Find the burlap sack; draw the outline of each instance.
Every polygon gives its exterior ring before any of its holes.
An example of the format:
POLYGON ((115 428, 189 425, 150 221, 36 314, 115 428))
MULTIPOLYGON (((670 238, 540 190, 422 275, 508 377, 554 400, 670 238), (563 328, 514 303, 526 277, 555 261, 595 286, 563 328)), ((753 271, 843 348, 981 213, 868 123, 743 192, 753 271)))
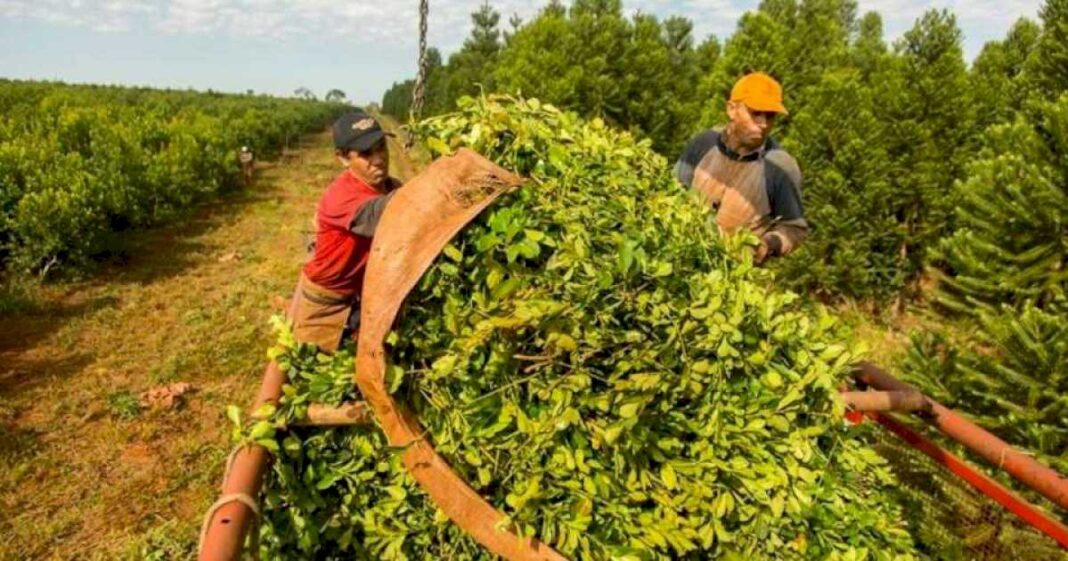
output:
POLYGON ((500 524, 504 516, 466 484, 433 449, 417 419, 391 396, 385 384, 385 358, 383 344, 404 299, 450 239, 501 194, 518 186, 521 179, 470 150, 460 150, 456 155, 438 160, 400 189, 385 210, 376 232, 367 269, 361 304, 361 326, 358 342, 356 383, 375 415, 392 446, 404 447, 403 462, 413 477, 450 519, 490 551, 506 559, 528 561, 563 560, 562 556, 551 548, 535 540, 521 538, 500 524))

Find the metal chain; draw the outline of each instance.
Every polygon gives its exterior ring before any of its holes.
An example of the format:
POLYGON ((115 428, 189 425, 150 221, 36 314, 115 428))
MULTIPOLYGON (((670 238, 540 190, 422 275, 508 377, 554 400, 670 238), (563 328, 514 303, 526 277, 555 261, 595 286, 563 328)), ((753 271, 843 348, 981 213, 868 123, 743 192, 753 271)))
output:
POLYGON ((422 111, 425 101, 425 91, 427 68, 428 64, 426 43, 428 11, 428 0, 420 0, 419 45, 419 65, 418 72, 414 86, 412 102, 410 108, 410 121, 414 122, 418 118, 422 111))

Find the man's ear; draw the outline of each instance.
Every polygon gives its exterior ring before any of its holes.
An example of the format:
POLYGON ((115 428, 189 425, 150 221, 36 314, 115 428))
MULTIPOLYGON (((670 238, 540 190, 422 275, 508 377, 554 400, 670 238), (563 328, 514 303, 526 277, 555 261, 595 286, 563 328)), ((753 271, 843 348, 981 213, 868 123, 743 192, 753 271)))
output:
POLYGON ((345 167, 348 167, 350 164, 350 158, 339 149, 335 149, 334 153, 337 161, 345 167))
POLYGON ((727 115, 730 121, 734 122, 737 118, 737 111, 739 110, 740 102, 728 101, 725 106, 727 115))

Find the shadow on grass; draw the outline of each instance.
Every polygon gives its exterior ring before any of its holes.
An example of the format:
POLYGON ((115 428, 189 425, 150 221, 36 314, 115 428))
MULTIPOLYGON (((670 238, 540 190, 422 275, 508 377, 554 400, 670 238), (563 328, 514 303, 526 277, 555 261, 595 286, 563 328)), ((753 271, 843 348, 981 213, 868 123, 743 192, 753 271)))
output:
MULTIPOLYGON (((75 302, 67 301, 47 301, 43 298, 37 297, 26 307, 14 313, 0 314, 0 358, 4 353, 30 347, 53 332, 56 328, 72 320, 115 305, 118 299, 111 295, 102 295, 75 302)), ((3 361, 0 361, 0 381, 5 376, 4 369, 3 361)))
POLYGON ((61 358, 49 359, 16 360, 5 365, 6 369, 0 371, 0 397, 12 396, 29 390, 37 386, 55 382, 56 378, 65 379, 82 372, 93 360, 94 355, 90 350, 65 356, 61 358))
POLYGON ((117 282, 130 282, 149 284, 162 279, 180 275, 193 266, 203 261, 210 245, 203 240, 216 230, 227 224, 245 208, 266 201, 275 200, 282 189, 273 182, 262 181, 252 189, 227 192, 210 201, 199 204, 188 214, 178 218, 172 223, 148 230, 134 230, 116 233, 109 254, 103 257, 102 263, 87 278, 87 285, 105 285, 117 282))
POLYGON ((21 461, 31 458, 37 450, 40 432, 33 429, 27 429, 0 422, 0 465, 6 469, 16 468, 21 461))

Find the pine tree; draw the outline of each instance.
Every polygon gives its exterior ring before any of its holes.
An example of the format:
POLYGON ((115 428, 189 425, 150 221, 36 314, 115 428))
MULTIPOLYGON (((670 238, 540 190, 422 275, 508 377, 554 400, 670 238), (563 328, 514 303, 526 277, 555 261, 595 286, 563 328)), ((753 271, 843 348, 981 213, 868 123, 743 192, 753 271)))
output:
POLYGON ((999 115, 1009 121, 991 126, 983 136, 981 154, 968 168, 967 179, 956 187, 958 229, 941 241, 933 255, 934 275, 940 280, 934 299, 944 313, 960 315, 964 326, 952 338, 943 334, 916 336, 905 365, 908 375, 928 392, 977 418, 978 422, 1014 444, 1024 445, 1061 472, 1068 468, 1068 363, 1068 270, 1068 91, 1051 98, 1062 70, 1037 63, 1035 53, 1042 51, 1053 61, 1062 45, 1050 40, 1065 32, 1050 15, 1064 12, 1065 3, 1050 2, 1043 10, 1044 28, 1035 48, 1034 27, 1024 22, 1018 23, 1005 41, 987 47, 977 64, 976 75, 984 74, 1011 91, 998 98, 1011 105, 999 115), (1032 97, 1017 102, 1022 91, 1032 97))
MULTIPOLYGON (((798 92, 819 82, 825 72, 846 65, 850 39, 856 27, 856 0, 803 0, 799 5, 795 25, 789 35, 790 40, 788 54, 790 61, 789 71, 784 77, 785 83, 798 92)), ((804 104, 803 94, 794 102, 804 104)))
MULTIPOLYGON (((541 99, 590 117, 599 117, 612 124, 650 138, 657 150, 674 155, 692 132, 692 124, 700 107, 700 98, 694 91, 703 65, 693 46, 692 23, 684 18, 670 18, 662 24, 653 16, 639 13, 629 20, 624 17, 620 1, 588 1, 574 2, 569 12, 551 7, 544 10, 533 20, 516 31, 498 57, 493 77, 500 90, 541 99)), ((711 65, 718 44, 713 41, 702 46, 704 59, 711 65)))
POLYGON ((781 274, 794 288, 826 298, 848 297, 869 300, 886 300, 898 292, 905 283, 906 275, 896 250, 903 241, 893 213, 887 211, 893 198, 891 178, 893 165, 885 149, 886 124, 877 118, 872 91, 864 85, 859 69, 845 69, 827 73, 819 84, 808 89, 805 109, 795 117, 784 146, 802 163, 805 176, 803 199, 807 218, 813 229, 811 236, 798 252, 775 263, 781 274))
POLYGON ((868 12, 861 19, 858 25, 858 31, 854 40, 851 54, 852 64, 861 71, 861 78, 865 83, 869 83, 871 76, 877 72, 886 62, 887 52, 887 46, 883 36, 883 22, 881 16, 876 12, 868 12))
POLYGON ((1043 31, 1040 40, 1029 56, 1026 70, 1029 76, 1029 80, 1038 97, 1046 99, 1057 98, 1068 89, 1068 0, 1047 0, 1040 11, 1043 31))
POLYGON ((637 14, 629 24, 630 34, 618 63, 620 75, 617 85, 625 94, 620 112, 612 116, 619 122, 628 124, 633 131, 654 140, 654 145, 665 152, 669 147, 679 150, 687 139, 680 133, 686 128, 678 120, 680 107, 693 98, 692 89, 685 86, 693 84, 696 78, 691 61, 693 57, 692 41, 687 32, 687 26, 693 27, 688 20, 675 20, 670 36, 653 15, 637 14), (694 78, 688 80, 687 73, 694 78))
POLYGON ((1025 63, 1037 44, 1041 31, 1040 26, 1022 17, 1013 26, 1003 41, 991 41, 985 45, 973 64, 969 78, 972 102, 976 109, 976 130, 984 130, 991 125, 1010 121, 1022 109, 1027 90, 1023 75, 1025 63))
POLYGON ((941 279, 936 301, 947 309, 965 314, 981 309, 991 310, 1004 303, 1015 305, 1030 301, 1042 308, 1068 293, 1068 93, 1054 103, 1036 104, 1044 110, 1042 120, 1034 124, 1022 113, 1014 123, 994 127, 985 134, 986 146, 979 159, 970 166, 967 179, 956 189, 959 229, 940 243, 935 258, 940 268, 934 271, 941 279))
POLYGON ((964 176, 964 166, 970 157, 969 146, 974 136, 973 114, 968 101, 968 81, 961 45, 961 35, 954 16, 947 11, 927 11, 895 46, 896 55, 886 69, 872 77, 878 118, 888 125, 886 137, 888 157, 897 165, 891 174, 894 196, 890 203, 897 222, 896 234, 902 241, 897 252, 908 276, 915 278, 922 269, 926 252, 945 233, 951 230, 955 202, 952 196, 954 183, 964 176))
POLYGON ((407 121, 411 102, 412 92, 414 85, 414 80, 409 79, 402 82, 394 82, 391 86, 383 95, 381 106, 383 112, 394 117, 403 122, 407 121))
POLYGON ((579 98, 575 85, 579 83, 584 68, 572 62, 570 50, 575 43, 573 39, 566 9, 561 4, 553 2, 546 6, 536 17, 514 31, 506 48, 501 51, 493 75, 493 79, 499 90, 534 97, 576 110, 579 98))
POLYGON ((494 91, 493 72, 497 56, 501 48, 500 14, 485 2, 471 17, 473 28, 470 36, 465 40, 461 49, 449 57, 448 63, 444 69, 442 98, 443 110, 452 110, 455 100, 465 95, 473 95, 479 93, 480 87, 488 91, 494 91))

